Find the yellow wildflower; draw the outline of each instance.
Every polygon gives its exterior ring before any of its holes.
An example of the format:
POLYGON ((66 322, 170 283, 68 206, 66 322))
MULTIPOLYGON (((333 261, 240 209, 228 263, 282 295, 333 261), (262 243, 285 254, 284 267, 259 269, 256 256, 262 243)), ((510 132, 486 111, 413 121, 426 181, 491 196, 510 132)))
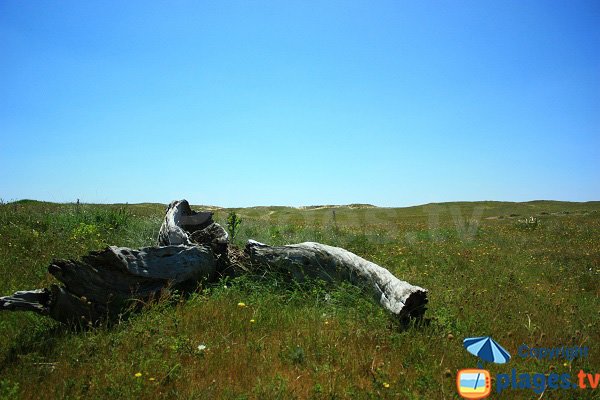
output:
POLYGON ((142 375, 142 373, 141 372, 137 372, 134 376, 137 378, 141 377, 142 375))

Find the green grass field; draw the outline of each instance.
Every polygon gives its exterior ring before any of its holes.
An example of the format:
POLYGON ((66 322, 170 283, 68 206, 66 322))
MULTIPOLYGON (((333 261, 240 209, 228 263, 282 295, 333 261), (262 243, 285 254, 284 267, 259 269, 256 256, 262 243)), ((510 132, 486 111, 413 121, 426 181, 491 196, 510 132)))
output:
MULTIPOLYGON (((434 399, 459 398, 455 384, 457 370, 477 367, 477 359, 461 347, 464 337, 491 335, 511 353, 512 359, 505 365, 485 365, 493 376, 515 369, 520 373, 561 373, 600 373, 600 202, 578 203, 538 201, 526 203, 481 202, 473 203, 450 203, 392 209, 363 206, 306 208, 262 207, 235 210, 243 219, 235 244, 242 246, 247 238, 277 245, 311 240, 342 247, 385 267, 401 279, 429 289, 429 306, 425 321, 402 327, 371 299, 350 285, 330 286, 317 282, 299 285, 284 284, 275 276, 247 276, 206 286, 184 299, 176 293, 118 325, 76 332, 46 318, 28 313, 0 312, 0 399, 75 398, 130 399, 195 398, 252 399, 369 399, 373 398, 434 399), (542 347, 589 346, 589 356, 571 361, 524 359, 517 355, 520 344, 542 347), (531 224, 522 220, 528 217, 536 218, 531 224)), ((54 281, 45 270, 52 258, 75 258, 107 245, 137 247, 154 245, 165 207, 159 204, 115 205, 61 204, 23 201, 0 204, 0 295, 46 286, 54 281)), ((600 398, 599 390, 546 390, 542 398, 600 398)), ((507 390, 491 398, 541 398, 531 390, 507 390)), ((224 226, 228 209, 215 209, 215 219, 224 226)))

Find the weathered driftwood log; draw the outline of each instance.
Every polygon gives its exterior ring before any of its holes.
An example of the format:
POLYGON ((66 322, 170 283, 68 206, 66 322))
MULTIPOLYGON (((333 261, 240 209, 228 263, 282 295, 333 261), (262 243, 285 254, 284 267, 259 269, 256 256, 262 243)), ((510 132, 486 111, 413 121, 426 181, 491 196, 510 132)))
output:
MULTIPOLYGON (((55 260, 51 264, 48 271, 64 285, 53 285, 49 288, 17 292, 11 296, 0 297, 0 310, 31 311, 49 316, 61 322, 90 324, 117 318, 134 303, 158 296, 162 290, 170 288, 194 290, 201 281, 213 281, 226 269, 244 262, 252 263, 252 269, 276 269, 289 272, 291 279, 320 278, 331 282, 348 281, 370 290, 383 307, 393 314, 402 318, 422 316, 427 302, 427 290, 399 280, 387 270, 344 249, 311 242, 278 247, 272 247, 251 240, 246 247, 245 255, 235 248, 228 249, 228 234, 223 228, 212 220, 212 213, 192 211, 186 199, 169 203, 158 237, 158 246, 136 250, 120 247, 111 246, 101 251, 92 252, 80 260, 55 260)), ((247 266, 242 266, 241 270, 247 270, 247 266)))
POLYGON ((94 323, 100 320, 117 316, 125 311, 136 300, 145 300, 158 295, 164 289, 169 288, 194 290, 201 281, 211 281, 215 279, 218 264, 217 259, 209 245, 196 246, 170 246, 143 248, 136 250, 112 246, 97 252, 93 252, 79 260, 55 260, 49 267, 49 272, 65 285, 64 286, 52 285, 50 290, 43 289, 26 292, 18 292, 11 296, 0 298, 0 309, 20 311, 27 310, 50 316, 62 322, 75 322, 81 319, 94 323))
POLYGON ((249 239, 245 250, 250 256, 251 261, 277 270, 289 273, 294 280, 301 281, 306 278, 321 279, 330 282, 348 281, 373 293, 374 298, 388 311, 401 318, 422 316, 426 308, 427 300, 427 290, 400 280, 386 269, 342 248, 311 242, 275 247, 269 246, 249 239))

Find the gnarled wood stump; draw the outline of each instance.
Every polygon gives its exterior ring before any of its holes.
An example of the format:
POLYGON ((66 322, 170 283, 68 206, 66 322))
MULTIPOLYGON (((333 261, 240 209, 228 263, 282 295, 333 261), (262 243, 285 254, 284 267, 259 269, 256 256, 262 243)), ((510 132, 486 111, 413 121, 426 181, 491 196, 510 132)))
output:
MULTIPOLYGON (((193 290, 203 281, 215 281, 224 270, 240 262, 235 255, 240 250, 229 252, 227 232, 212 219, 213 213, 193 211, 186 200, 169 203, 158 237, 158 246, 142 248, 137 250, 112 246, 100 251, 92 252, 78 260, 53 260, 48 271, 62 283, 49 288, 15 292, 12 296, 0 297, 0 310, 31 311, 71 324, 94 324, 106 320, 115 320, 135 303, 159 296, 161 291, 169 288, 193 290)), ((401 318, 423 316, 427 302, 427 290, 400 280, 387 270, 344 249, 311 242, 275 247, 250 240, 245 249, 246 257, 252 265, 252 269, 274 269, 288 273, 292 279, 320 278, 331 282, 348 281, 369 290, 386 310, 401 318)))

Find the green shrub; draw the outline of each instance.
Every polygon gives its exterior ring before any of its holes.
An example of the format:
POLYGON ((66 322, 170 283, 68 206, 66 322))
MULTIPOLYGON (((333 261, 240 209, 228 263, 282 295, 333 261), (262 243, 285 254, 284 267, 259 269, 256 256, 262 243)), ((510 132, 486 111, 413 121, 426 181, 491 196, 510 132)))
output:
POLYGON ((231 211, 228 216, 227 219, 227 228, 231 237, 231 241, 233 241, 238 231, 238 228, 242 221, 242 219, 237 215, 235 211, 231 211))

